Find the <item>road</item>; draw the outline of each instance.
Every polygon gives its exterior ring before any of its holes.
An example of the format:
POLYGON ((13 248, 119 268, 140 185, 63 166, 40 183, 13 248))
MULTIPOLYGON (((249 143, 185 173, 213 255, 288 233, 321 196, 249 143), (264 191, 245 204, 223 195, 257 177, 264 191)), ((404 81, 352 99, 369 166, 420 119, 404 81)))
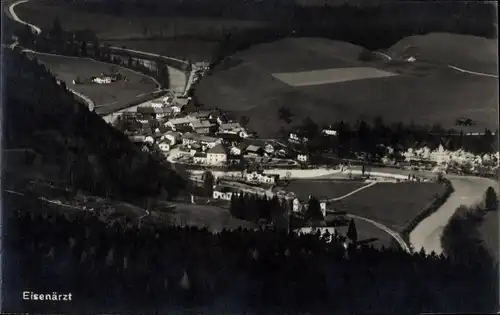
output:
POLYGON ((468 176, 449 175, 447 177, 451 182, 454 188, 454 191, 443 205, 434 213, 422 221, 410 234, 410 242, 414 250, 418 251, 422 248, 428 253, 434 251, 437 255, 443 252, 441 244, 441 237, 444 228, 456 210, 461 205, 472 206, 480 202, 487 188, 490 186, 494 187, 498 194, 499 191, 499 184, 492 180, 483 178, 468 176))
MULTIPOLYGON (((491 74, 478 72, 468 70, 460 68, 456 66, 452 65, 447 65, 448 68, 464 73, 465 73, 478 76, 484 76, 489 77, 498 78, 498 75, 491 74)), ((391 59, 392 61, 392 57, 382 52, 380 52, 376 51, 375 53, 381 56, 390 61, 391 59)))

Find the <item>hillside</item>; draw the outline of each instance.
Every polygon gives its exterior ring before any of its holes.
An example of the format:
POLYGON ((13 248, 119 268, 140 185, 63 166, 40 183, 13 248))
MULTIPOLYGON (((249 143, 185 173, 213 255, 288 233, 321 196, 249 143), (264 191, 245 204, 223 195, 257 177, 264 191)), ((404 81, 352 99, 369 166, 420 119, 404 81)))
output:
POLYGON ((211 74, 202 80, 196 88, 196 98, 207 107, 217 107, 250 118, 249 127, 264 137, 276 137, 283 128, 290 129, 308 117, 320 124, 327 124, 339 120, 355 122, 362 116, 369 120, 381 115, 389 123, 403 122, 430 125, 438 123, 447 128, 453 128, 457 117, 466 116, 476 121, 476 128, 481 131, 485 128, 496 129, 498 124, 496 116, 498 100, 497 79, 477 76, 460 72, 432 62, 418 61, 413 63, 385 60, 380 54, 374 55, 358 46, 344 42, 313 38, 288 38, 274 42, 257 45, 228 57, 214 68, 211 74), (279 110, 282 106, 292 114, 292 121, 288 123, 280 118, 279 110), (368 58, 362 58, 366 53, 368 58))
POLYGON ((398 42, 388 49, 388 54, 395 58, 408 54, 418 54, 417 58, 443 64, 456 66, 468 70, 478 72, 493 74, 498 74, 498 43, 497 39, 490 39, 468 35, 453 34, 447 33, 432 33, 424 35, 419 35, 407 37, 398 42))
POLYGON ((21 181, 21 172, 26 179, 36 178, 52 182, 61 187, 84 191, 94 195, 103 196, 134 202, 148 196, 174 197, 184 188, 184 181, 167 165, 161 164, 149 154, 142 152, 129 141, 127 137, 107 124, 97 115, 88 111, 85 105, 79 103, 63 84, 59 85, 52 75, 43 66, 21 54, 6 49, 3 56, 6 76, 5 85, 6 94, 3 106, 3 144, 4 154, 8 149, 25 148, 32 149, 41 157, 39 166, 27 173, 21 169, 14 169, 9 165, 2 164, 2 177, 12 181, 21 181))

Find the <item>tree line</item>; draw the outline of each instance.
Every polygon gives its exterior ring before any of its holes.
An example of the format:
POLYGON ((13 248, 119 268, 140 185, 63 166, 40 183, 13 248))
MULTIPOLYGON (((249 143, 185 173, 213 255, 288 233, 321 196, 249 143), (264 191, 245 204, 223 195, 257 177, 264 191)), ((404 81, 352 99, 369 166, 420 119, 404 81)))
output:
POLYGON ((205 313, 210 309, 220 313, 263 312, 267 311, 327 313, 336 312, 380 312, 384 313, 457 312, 469 311, 488 312, 496 308, 497 297, 489 288, 498 284, 491 265, 471 255, 467 263, 459 264, 443 256, 426 255, 422 252, 409 254, 399 249, 376 249, 366 245, 344 247, 344 241, 335 237, 329 242, 318 235, 298 235, 272 230, 234 230, 213 234, 204 229, 192 227, 175 227, 155 223, 152 218, 142 219, 140 223, 131 220, 101 221, 97 212, 58 213, 36 205, 28 198, 15 199, 8 194, 4 199, 5 216, 3 250, 8 259, 3 265, 4 271, 4 309, 8 311, 39 312, 126 312, 171 313, 180 308, 190 308, 205 313), (74 303, 43 303, 19 300, 20 293, 27 290, 38 292, 73 292, 74 303))
MULTIPOLYGON (((329 127, 325 126, 321 127, 309 118, 304 119, 299 126, 299 135, 309 139, 306 146, 311 153, 323 152, 330 149, 336 156, 344 158, 352 157, 355 152, 365 152, 370 160, 379 161, 386 153, 387 147, 391 147, 394 151, 391 155, 396 159, 402 159, 401 153, 409 148, 418 148, 427 147, 432 150, 438 149, 441 144, 445 150, 457 150, 461 148, 472 153, 479 154, 497 152, 498 129, 493 132, 486 128, 482 136, 465 136, 464 126, 459 126, 460 130, 444 128, 438 124, 430 126, 398 123, 385 123, 382 118, 378 117, 371 122, 361 119, 353 124, 343 121, 336 122, 329 127), (331 128, 337 132, 337 136, 329 136, 322 133, 323 128, 331 128)), ((289 135, 284 129, 283 134, 289 135)), ((288 129, 292 132, 296 129, 288 129)))

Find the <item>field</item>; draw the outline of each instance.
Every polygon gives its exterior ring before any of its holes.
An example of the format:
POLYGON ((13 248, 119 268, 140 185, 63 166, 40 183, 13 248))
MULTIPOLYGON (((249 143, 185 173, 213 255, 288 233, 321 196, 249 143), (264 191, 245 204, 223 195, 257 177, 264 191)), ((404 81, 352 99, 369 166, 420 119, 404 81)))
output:
POLYGON ((363 48, 348 43, 312 38, 289 38, 271 43, 258 45, 237 53, 225 63, 214 69, 212 74, 201 81, 196 90, 196 97, 207 107, 216 107, 250 117, 249 128, 256 131, 263 137, 276 137, 282 127, 288 128, 308 117, 321 124, 327 124, 340 119, 353 122, 363 116, 369 120, 381 115, 386 122, 398 122, 424 124, 439 123, 445 127, 453 127, 457 117, 466 116, 476 121, 476 131, 488 128, 495 130, 498 125, 497 117, 498 98, 497 79, 471 75, 429 62, 404 63, 397 61, 378 60, 366 62, 357 60, 363 48), (372 73, 383 71, 399 75, 332 83, 345 79, 335 77, 334 71, 329 78, 326 72, 313 72, 319 76, 310 78, 309 85, 291 86, 276 78, 273 74, 336 69, 358 72, 357 68, 369 69, 372 73), (290 126, 279 118, 278 108, 285 106, 293 116, 290 126), (317 84, 319 79, 325 84, 317 84))
POLYGON ((339 201, 331 203, 330 207, 339 211, 346 211, 349 213, 371 219, 387 226, 395 231, 399 231, 434 200, 435 196, 444 192, 444 186, 438 183, 428 183, 405 182, 401 183, 379 183, 339 201))
POLYGON ((320 199, 331 199, 341 197, 363 186, 367 185, 366 183, 359 181, 324 180, 318 179, 297 179, 291 181, 284 189, 295 193, 298 198, 303 200, 307 200, 310 194, 320 199))
POLYGON ((57 56, 37 53, 36 58, 48 68, 56 77, 56 78, 65 82, 68 88, 72 89, 90 98, 96 104, 96 112, 104 114, 122 108, 132 101, 138 101, 147 98, 147 94, 156 91, 157 85, 152 79, 133 71, 106 63, 98 62, 89 59, 57 56), (119 81, 108 84, 73 84, 72 81, 78 77, 84 79, 99 75, 102 73, 109 73, 115 70, 127 78, 127 81, 119 81))
POLYGON ((406 55, 414 55, 418 59, 428 60, 438 63, 449 65, 453 65, 467 70, 492 74, 498 74, 498 43, 496 39, 489 39, 465 35, 442 33, 433 33, 424 35, 412 36, 403 39, 388 49, 387 53, 391 56, 396 57, 406 55))
POLYGON ((101 13, 92 13, 83 11, 57 1, 56 4, 50 4, 39 1, 31 1, 16 6, 16 13, 22 19, 38 26, 43 29, 50 28, 55 18, 58 17, 63 28, 67 30, 78 30, 89 29, 94 31, 100 39, 104 40, 109 39, 120 39, 160 37, 175 37, 195 35, 199 35, 205 33, 212 35, 217 34, 222 34, 222 30, 233 27, 242 28, 252 28, 261 25, 261 22, 224 19, 194 18, 177 17, 145 16, 138 17, 127 14, 119 17, 114 15, 101 13))
POLYGON ((220 208, 220 207, 205 205, 177 204, 176 208, 172 212, 171 219, 175 225, 189 225, 201 227, 205 227, 211 231, 215 232, 219 232, 223 229, 237 229, 238 227, 247 228, 255 228, 255 225, 249 222, 240 220, 232 217, 227 209, 220 208))

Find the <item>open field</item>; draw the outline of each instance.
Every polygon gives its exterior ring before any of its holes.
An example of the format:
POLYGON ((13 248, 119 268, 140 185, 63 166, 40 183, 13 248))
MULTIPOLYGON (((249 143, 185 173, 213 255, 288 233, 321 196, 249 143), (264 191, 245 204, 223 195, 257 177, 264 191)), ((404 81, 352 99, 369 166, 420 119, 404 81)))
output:
POLYGON ((498 74, 498 43, 496 39, 489 39, 467 35, 463 35, 446 33, 429 33, 431 34, 411 36, 403 39, 388 49, 388 55, 394 58, 413 55, 418 59, 426 60, 442 64, 453 65, 467 70, 492 74, 498 74))
POLYGON ((226 229, 237 229, 238 227, 247 228, 256 228, 253 223, 237 219, 232 217, 227 209, 224 209, 219 207, 207 205, 180 204, 176 204, 176 208, 172 210, 171 220, 173 220, 174 224, 183 225, 189 225, 201 227, 205 227, 211 231, 218 232, 225 228, 226 229))
POLYGON ((16 7, 16 12, 21 19, 29 22, 38 26, 43 30, 51 27, 53 22, 56 17, 60 19, 62 27, 67 30, 78 30, 89 29, 95 32, 100 39, 116 39, 147 38, 156 36, 167 37, 197 35, 201 33, 214 34, 222 34, 222 29, 228 29, 232 27, 243 28, 252 28, 263 24, 261 22, 244 20, 228 19, 192 18, 178 17, 146 16, 135 16, 128 14, 119 17, 111 14, 97 13, 86 12, 61 2, 50 4, 40 1, 29 1, 29 2, 21 4, 16 7))
POLYGON ((331 203, 329 207, 339 211, 346 211, 353 214, 371 219, 387 226, 395 231, 399 231, 419 213, 425 209, 434 199, 436 194, 440 194, 445 190, 444 186, 438 183, 428 183, 404 182, 402 183, 379 183, 339 201, 331 203))
MULTIPOLYGON (((424 124, 440 123, 444 127, 454 127, 456 117, 466 116, 476 121, 476 130, 496 129, 498 125, 497 117, 498 99, 498 79, 473 75, 456 71, 446 67, 427 62, 406 63, 384 60, 365 62, 358 61, 360 47, 341 42, 304 38, 288 38, 271 43, 254 46, 246 51, 237 53, 227 63, 215 68, 212 75, 206 77, 197 86, 196 95, 201 103, 208 107, 217 107, 250 118, 249 128, 256 131, 263 137, 276 137, 282 127, 289 127, 301 123, 304 118, 309 117, 320 124, 327 124, 339 119, 354 122, 362 115, 367 121, 382 114, 384 121, 424 124), (352 67, 372 68, 400 75, 315 85, 291 86, 273 77, 274 73, 286 73, 352 67), (293 115, 290 126, 280 119, 278 111, 284 105, 293 115)), ((326 78, 331 81, 340 81, 336 78, 326 78)))
POLYGON ((326 69, 320 70, 304 71, 298 72, 276 73, 272 74, 274 77, 287 84, 295 87, 319 85, 344 82, 366 79, 387 77, 397 75, 397 74, 373 68, 365 67, 350 67, 346 68, 326 69))
MULTIPOLYGON (((96 104, 96 112, 114 111, 135 100, 139 101, 151 93, 157 90, 157 85, 152 79, 133 71, 120 67, 109 64, 82 58, 68 57, 59 56, 36 53, 35 57, 49 69, 54 74, 56 78, 65 82, 68 87, 90 98, 96 104), (109 73, 115 70, 127 78, 127 81, 119 81, 108 84, 73 84, 72 81, 78 77, 82 79, 100 75, 102 73, 109 73)), ((28 53, 30 56, 34 53, 28 53)))
POLYGON ((360 181, 350 181, 312 179, 297 179, 292 181, 284 189, 288 191, 294 192, 299 199, 307 200, 310 194, 320 199, 331 199, 341 197, 368 184, 360 181))

